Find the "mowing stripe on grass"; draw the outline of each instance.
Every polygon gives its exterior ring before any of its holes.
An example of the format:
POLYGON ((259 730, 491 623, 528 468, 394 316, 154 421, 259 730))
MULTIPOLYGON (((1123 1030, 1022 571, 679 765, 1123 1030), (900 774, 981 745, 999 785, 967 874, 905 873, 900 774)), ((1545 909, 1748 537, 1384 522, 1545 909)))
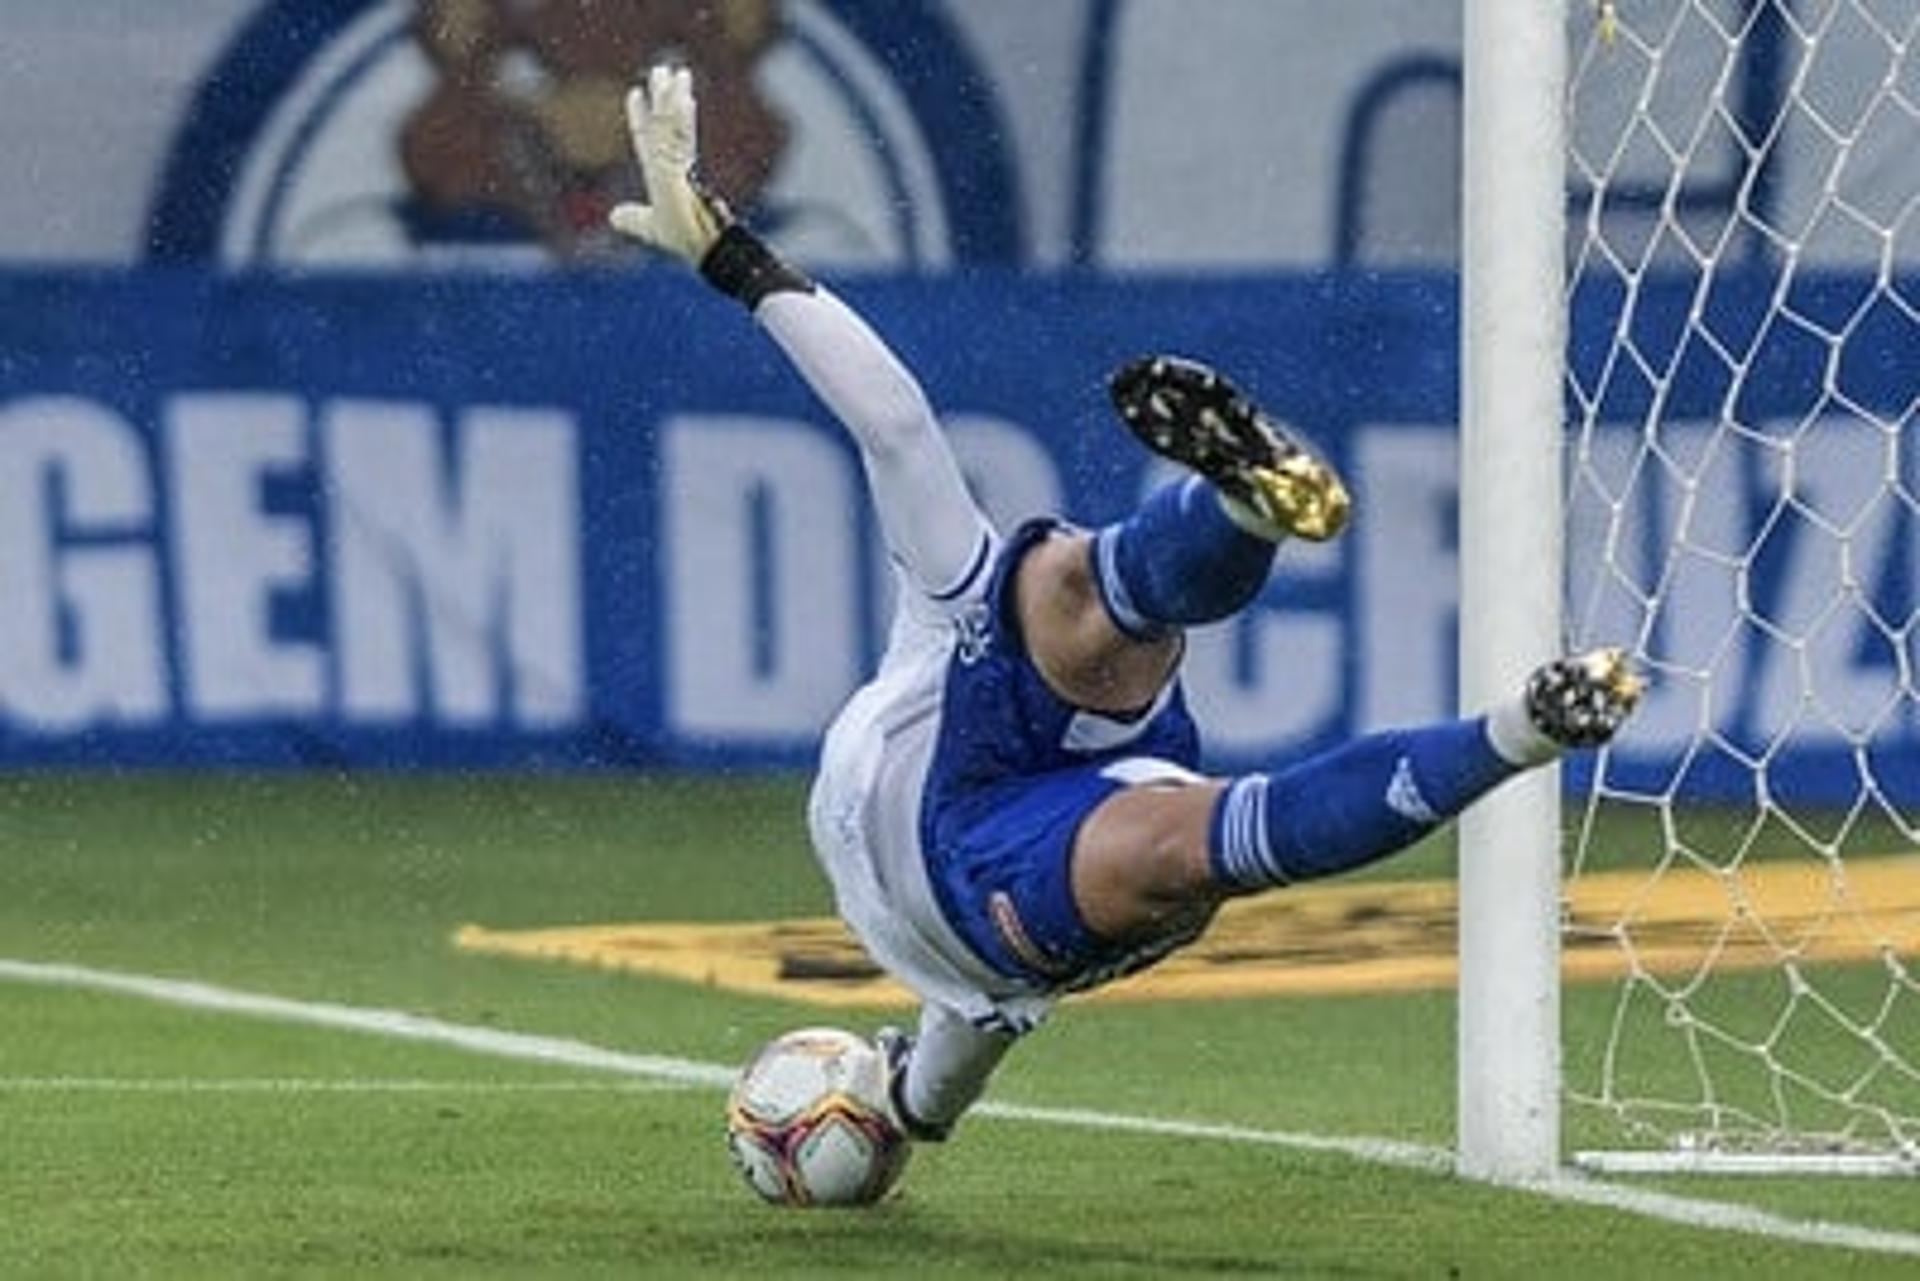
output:
MULTIPOLYGON (((394 1010, 302 1001, 240 991, 204 983, 59 964, 0 959, 0 980, 110 992, 185 1007, 355 1031, 445 1045, 487 1055, 598 1070, 684 1085, 729 1086, 736 1069, 682 1058, 615 1051, 576 1040, 482 1028, 394 1010)), ((1568 1174, 1553 1180, 1515 1185, 1517 1190, 1696 1227, 1736 1231, 1785 1241, 1920 1257, 1920 1234, 1840 1223, 1794 1219, 1747 1206, 1685 1197, 1568 1174)), ((1452 1154, 1438 1147, 1376 1138, 1328 1136, 1077 1109, 984 1103, 975 1112, 985 1117, 1094 1130, 1268 1146, 1346 1156, 1362 1161, 1439 1174, 1453 1171, 1452 1154)))

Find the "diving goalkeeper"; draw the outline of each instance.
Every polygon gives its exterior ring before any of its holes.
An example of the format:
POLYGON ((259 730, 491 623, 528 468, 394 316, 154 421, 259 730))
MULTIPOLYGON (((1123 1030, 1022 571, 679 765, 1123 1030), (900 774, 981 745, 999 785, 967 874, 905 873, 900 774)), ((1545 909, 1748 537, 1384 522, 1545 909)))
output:
POLYGON ((1332 468, 1205 365, 1167 355, 1133 361, 1111 376, 1110 391, 1121 422, 1148 448, 1188 469, 1125 519, 1095 530, 1045 518, 1000 532, 974 502, 919 384, 856 313, 772 252, 696 180, 695 100, 688 70, 657 66, 627 104, 648 201, 615 207, 612 227, 689 263, 716 289, 742 303, 855 440, 899 585, 897 612, 877 675, 854 694, 826 734, 808 813, 813 842, 843 917, 873 957, 923 1000, 916 1034, 882 1033, 892 1066, 894 1105, 910 1135, 943 1139, 1012 1043, 1039 1022, 1056 998, 1150 965, 1200 935, 1224 900, 1355 869, 1410 846, 1508 777, 1610 738, 1634 706, 1640 685, 1617 650, 1550 660, 1511 698, 1475 717, 1367 735, 1307 761, 1227 779, 1198 773, 1199 737, 1180 690, 1183 628, 1232 616, 1261 590, 1284 540, 1333 538, 1348 518, 1348 494, 1332 468))

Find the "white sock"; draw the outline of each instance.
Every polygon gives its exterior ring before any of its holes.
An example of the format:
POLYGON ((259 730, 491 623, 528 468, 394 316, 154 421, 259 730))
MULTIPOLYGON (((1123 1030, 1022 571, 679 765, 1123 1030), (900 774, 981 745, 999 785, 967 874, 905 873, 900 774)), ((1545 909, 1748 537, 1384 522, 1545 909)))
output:
POLYGON ((982 1093, 989 1077, 1014 1040, 1009 1034, 983 1031, 945 1007, 930 1004, 922 1007, 920 1024, 902 1093, 904 1105, 914 1118, 936 1128, 950 1127, 982 1093))
POLYGON ((1563 746, 1541 732, 1533 723, 1527 709, 1524 695, 1517 695, 1495 705, 1487 714, 1487 737, 1494 751, 1511 764, 1522 768, 1541 765, 1557 759, 1564 751, 1563 746))

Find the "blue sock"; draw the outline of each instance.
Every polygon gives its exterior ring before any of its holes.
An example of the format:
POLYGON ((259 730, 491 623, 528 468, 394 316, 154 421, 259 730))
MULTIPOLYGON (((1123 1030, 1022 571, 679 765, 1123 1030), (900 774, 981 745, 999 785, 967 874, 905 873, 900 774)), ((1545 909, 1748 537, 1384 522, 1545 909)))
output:
POLYGON ((1440 826, 1492 787, 1521 770, 1495 752, 1486 732, 1486 717, 1368 735, 1274 774, 1250 774, 1233 781, 1215 804, 1209 832, 1209 855, 1216 882, 1231 890, 1247 891, 1323 877, 1365 865, 1403 849, 1440 826))
POLYGON ((1141 640, 1157 639, 1182 626, 1219 620, 1232 615, 1254 598, 1268 580, 1276 544, 1246 532, 1227 516, 1213 487, 1197 476, 1160 487, 1131 517, 1098 531, 1093 548, 1093 570, 1106 609, 1120 631, 1141 640))

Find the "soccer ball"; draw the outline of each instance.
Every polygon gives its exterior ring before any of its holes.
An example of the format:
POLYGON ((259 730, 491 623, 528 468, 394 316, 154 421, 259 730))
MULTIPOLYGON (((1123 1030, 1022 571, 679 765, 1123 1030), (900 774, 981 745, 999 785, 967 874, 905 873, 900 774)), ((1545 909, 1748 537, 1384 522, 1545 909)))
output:
POLYGON ((898 1180, 910 1151, 908 1140, 892 1117, 887 1101, 888 1071, 884 1055, 870 1042, 845 1030, 808 1027, 787 1033, 764 1045, 745 1066, 730 1096, 727 1112, 728 1145, 735 1164, 755 1192, 769 1202, 788 1205, 857 1205, 878 1201, 898 1180))

